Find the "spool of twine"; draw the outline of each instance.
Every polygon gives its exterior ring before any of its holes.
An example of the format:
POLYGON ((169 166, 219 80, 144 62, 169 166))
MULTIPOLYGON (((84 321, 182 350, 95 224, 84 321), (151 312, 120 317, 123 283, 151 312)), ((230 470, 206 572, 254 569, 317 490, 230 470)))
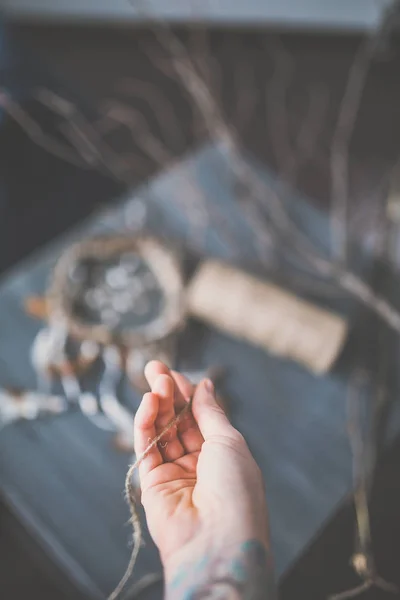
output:
POLYGON ((348 331, 347 323, 342 317, 316 306, 273 284, 263 281, 231 266, 214 261, 205 261, 200 266, 189 285, 187 293, 187 307, 190 314, 223 331, 260 347, 273 354, 296 361, 317 374, 323 374, 331 368, 342 346, 348 331))

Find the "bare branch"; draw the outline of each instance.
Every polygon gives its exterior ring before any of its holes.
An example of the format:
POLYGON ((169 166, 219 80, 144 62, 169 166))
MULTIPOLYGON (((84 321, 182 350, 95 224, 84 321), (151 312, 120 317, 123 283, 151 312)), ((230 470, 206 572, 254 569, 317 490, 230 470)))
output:
POLYGON ((172 104, 168 99, 165 94, 161 94, 161 90, 149 82, 139 80, 126 78, 118 83, 116 89, 131 97, 145 101, 147 105, 153 109, 153 114, 156 118, 164 138, 169 144, 174 146, 177 153, 182 152, 185 148, 186 144, 179 118, 172 104))
POLYGON ((267 106, 266 115, 273 149, 279 171, 283 173, 292 172, 293 166, 296 160, 290 141, 290 137, 288 127, 289 122, 287 108, 287 94, 294 69, 293 59, 284 46, 275 38, 274 42, 268 46, 270 53, 274 60, 272 75, 266 85, 266 102, 267 106))
MULTIPOLYGON (((139 111, 123 103, 113 100, 105 101, 102 110, 105 118, 125 127, 130 131, 134 143, 150 158, 159 166, 163 168, 174 163, 175 158, 164 144, 150 132, 143 116, 139 111)), ((213 213, 207 206, 205 197, 197 183, 189 173, 183 173, 180 178, 179 193, 175 195, 173 200, 183 212, 191 225, 192 238, 198 241, 203 239, 213 213)))
POLYGON ((368 37, 367 41, 359 45, 350 68, 338 114, 337 122, 332 141, 330 162, 331 182, 331 213, 333 254, 338 261, 345 266, 348 256, 348 213, 349 191, 349 149, 361 103, 368 75, 373 58, 386 36, 390 34, 393 17, 398 9, 400 3, 396 0, 388 5, 383 11, 383 15, 377 29, 368 37))
POLYGON ((75 141, 76 147, 94 164, 99 164, 112 175, 115 179, 129 184, 131 180, 128 173, 128 165, 124 163, 120 156, 104 141, 102 137, 96 129, 77 108, 75 104, 63 98, 51 91, 43 88, 39 88, 33 92, 38 100, 66 120, 66 124, 63 128, 64 132, 67 130, 71 140, 75 141))
POLYGON ((367 373, 361 371, 356 371, 350 384, 347 400, 347 431, 352 454, 353 466, 354 492, 354 500, 357 524, 358 542, 358 546, 357 553, 363 556, 365 560, 365 564, 360 571, 364 570, 369 572, 373 567, 373 559, 371 553, 371 541, 370 520, 368 504, 368 481, 370 473, 367 472, 365 451, 363 439, 361 419, 361 409, 360 404, 363 391, 365 392, 368 379, 367 373))
MULTIPOLYGON (((210 39, 209 32, 204 25, 197 25, 192 31, 190 37, 190 46, 191 50, 190 53, 193 58, 194 63, 210 89, 213 89, 213 76, 210 59, 212 59, 212 54, 210 46, 210 39)), ((217 96, 219 100, 221 96, 217 96)))
POLYGON ((361 402, 362 394, 365 390, 368 379, 367 374, 361 370, 355 370, 350 384, 347 399, 347 428, 353 463, 353 489, 357 528, 356 550, 351 561, 354 569, 363 581, 360 585, 352 589, 330 596, 330 600, 344 600, 348 598, 352 598, 373 587, 377 587, 390 593, 397 594, 398 590, 396 586, 386 581, 377 574, 373 554, 368 501, 370 477, 373 471, 373 465, 370 461, 375 461, 376 457, 374 452, 364 443, 362 429, 361 402))
POLYGON ((320 153, 318 150, 318 143, 322 133, 324 124, 326 118, 329 101, 327 90, 318 85, 311 87, 308 93, 309 98, 307 111, 298 130, 295 147, 301 166, 313 159, 319 162, 320 153))
POLYGON ((240 151, 237 145, 236 134, 231 127, 226 124, 210 90, 196 68, 179 39, 167 28, 162 27, 155 30, 157 37, 167 52, 171 52, 174 67, 182 83, 203 116, 206 127, 211 137, 216 141, 223 152, 229 155, 228 163, 232 171, 233 176, 249 188, 250 195, 256 198, 264 204, 267 199, 269 208, 280 231, 290 232, 302 250, 302 253, 312 257, 314 264, 319 264, 321 273, 332 267, 326 259, 319 257, 308 237, 296 227, 286 212, 277 193, 266 186, 256 172, 242 159, 240 151))
POLYGON ((155 161, 160 166, 164 166, 173 160, 173 158, 166 146, 148 130, 147 124, 142 114, 131 106, 115 100, 108 100, 103 102, 101 109, 104 118, 124 125, 130 132, 135 143, 141 148, 144 153, 155 161))
POLYGON ((372 288, 360 278, 352 272, 343 270, 338 270, 335 278, 340 287, 362 302, 366 306, 372 310, 376 314, 393 329, 400 334, 400 314, 386 299, 374 292, 372 288))
POLYGON ((308 92, 309 101, 307 111, 299 127, 292 145, 290 141, 290 134, 288 130, 288 113, 286 108, 288 88, 286 88, 286 77, 282 80, 275 74, 267 85, 267 100, 269 107, 267 111, 269 130, 279 172, 279 176, 287 186, 295 187, 298 172, 310 162, 324 164, 321 152, 318 148, 318 143, 323 130, 328 104, 328 96, 327 91, 319 86, 312 87, 308 92))
POLYGON ((38 123, 16 102, 3 90, 0 91, 0 105, 3 109, 21 128, 31 140, 46 151, 67 162, 81 168, 86 169, 92 168, 91 164, 87 162, 84 158, 76 153, 73 148, 60 142, 55 138, 45 133, 38 123))
POLYGON ((242 135, 253 113, 258 101, 257 96, 254 92, 255 86, 255 74, 251 64, 240 59, 235 66, 234 74, 235 80, 235 95, 236 101, 234 123, 235 123, 235 127, 242 135))
POLYGON ((354 588, 340 593, 329 596, 329 600, 346 600, 358 596, 372 587, 372 582, 367 581, 354 588))
POLYGON ((331 180, 331 211, 333 254, 341 264, 346 264, 348 249, 347 233, 349 184, 349 146, 353 133, 372 57, 375 50, 375 40, 369 39, 366 44, 361 44, 357 51, 353 62, 351 66, 340 108, 336 127, 332 141, 330 162, 331 180))

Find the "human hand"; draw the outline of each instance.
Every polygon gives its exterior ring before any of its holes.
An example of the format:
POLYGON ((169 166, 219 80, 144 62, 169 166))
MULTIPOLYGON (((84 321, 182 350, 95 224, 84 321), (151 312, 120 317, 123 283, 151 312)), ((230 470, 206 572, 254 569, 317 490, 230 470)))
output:
MULTIPOLYGON (((247 564, 249 557, 242 548, 249 549, 259 557, 265 553, 265 571, 267 571, 268 536, 267 513, 262 476, 241 434, 233 427, 216 401, 212 383, 206 379, 195 389, 181 374, 171 371, 162 363, 154 361, 147 365, 145 374, 152 391, 145 395, 135 417, 135 449, 138 456, 142 454, 150 442, 182 409, 194 393, 192 407, 182 419, 146 457, 140 464, 139 469, 143 504, 150 533, 159 549, 165 572, 167 587, 179 574, 180 566, 189 559, 192 565, 206 561, 214 561, 214 567, 209 566, 206 579, 210 579, 211 571, 226 570, 221 557, 247 564)), ((175 590, 174 597, 179 598, 175 590)))

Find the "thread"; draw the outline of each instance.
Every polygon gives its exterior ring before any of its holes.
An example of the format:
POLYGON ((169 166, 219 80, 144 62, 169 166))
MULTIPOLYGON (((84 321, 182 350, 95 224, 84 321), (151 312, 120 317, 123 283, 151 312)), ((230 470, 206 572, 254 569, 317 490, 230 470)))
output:
POLYGON ((209 260, 202 263, 190 282, 187 293, 187 306, 190 314, 223 331, 260 347, 275 355, 297 361, 315 373, 320 374, 327 372, 335 361, 346 337, 348 328, 346 321, 341 317, 294 295, 288 291, 225 264, 209 260))
POLYGON ((133 547, 128 565, 124 574, 114 591, 109 595, 108 600, 116 600, 124 589, 132 575, 137 559, 142 541, 142 529, 138 512, 136 507, 135 492, 135 487, 133 481, 133 474, 155 446, 156 446, 168 431, 179 424, 183 417, 191 410, 192 402, 192 397, 179 414, 174 417, 158 435, 154 437, 144 451, 128 469, 125 480, 125 495, 130 511, 130 522, 133 530, 132 535, 133 547))

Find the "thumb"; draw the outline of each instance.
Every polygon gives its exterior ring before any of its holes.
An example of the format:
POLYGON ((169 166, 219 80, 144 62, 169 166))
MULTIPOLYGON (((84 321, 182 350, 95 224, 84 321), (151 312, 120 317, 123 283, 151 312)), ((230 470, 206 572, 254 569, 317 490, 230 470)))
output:
POLYGON ((235 430, 229 421, 225 413, 216 400, 213 383, 209 379, 205 379, 197 386, 193 397, 192 410, 194 417, 205 440, 213 436, 231 436, 235 430))

